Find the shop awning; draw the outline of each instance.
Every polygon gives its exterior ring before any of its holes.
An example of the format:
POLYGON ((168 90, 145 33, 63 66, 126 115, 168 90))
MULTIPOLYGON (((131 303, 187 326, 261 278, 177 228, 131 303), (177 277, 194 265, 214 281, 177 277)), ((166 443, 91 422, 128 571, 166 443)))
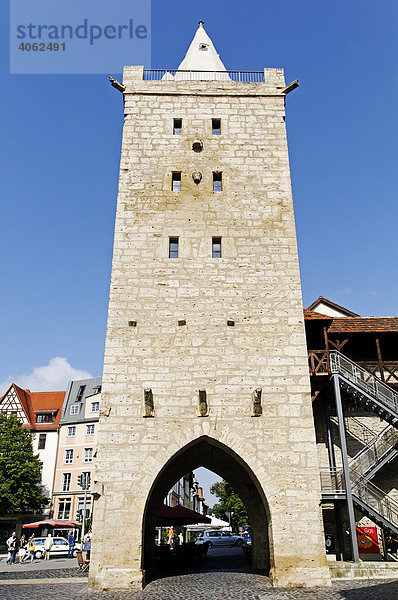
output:
POLYGON ((159 511, 157 519, 157 526, 177 526, 194 524, 199 523, 211 523, 211 519, 197 512, 180 505, 170 507, 166 505, 162 505, 159 511))
POLYGON ((42 521, 27 523, 22 525, 23 528, 30 528, 35 529, 48 527, 53 528, 57 527, 62 528, 74 528, 81 525, 81 523, 74 521, 47 520, 42 521))

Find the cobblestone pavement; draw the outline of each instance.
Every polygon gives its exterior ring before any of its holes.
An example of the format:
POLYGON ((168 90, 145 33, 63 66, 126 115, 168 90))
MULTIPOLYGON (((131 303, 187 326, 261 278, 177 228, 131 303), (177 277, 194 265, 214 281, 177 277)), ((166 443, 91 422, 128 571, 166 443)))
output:
POLYGON ((195 599, 216 600, 398 600, 398 580, 377 580, 335 581, 332 588, 275 589, 271 587, 268 578, 252 572, 247 565, 242 564, 237 553, 230 552, 229 560, 222 569, 223 550, 213 550, 202 571, 192 569, 168 575, 150 582, 142 592, 117 591, 107 592, 90 592, 87 588, 87 578, 83 575, 78 575, 76 568, 64 568, 60 563, 59 568, 40 569, 36 571, 16 572, 5 572, 0 568, 0 600, 19 600, 24 597, 34 600, 129 600, 188 600, 195 599), (30 581, 28 577, 36 577, 30 581))

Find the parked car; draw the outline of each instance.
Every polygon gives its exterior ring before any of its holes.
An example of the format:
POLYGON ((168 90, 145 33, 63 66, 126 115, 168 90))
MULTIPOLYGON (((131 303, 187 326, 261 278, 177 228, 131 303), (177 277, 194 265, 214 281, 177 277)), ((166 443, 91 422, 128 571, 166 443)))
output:
POLYGON ((203 544, 207 543, 209 548, 213 546, 240 546, 243 544, 243 540, 242 536, 235 535, 228 531, 214 530, 207 530, 209 531, 200 532, 197 537, 196 544, 203 544))
MULTIPOLYGON (((69 551, 69 547, 68 540, 63 537, 53 537, 53 544, 50 555, 53 556, 67 556, 69 551)), ((34 539, 35 549, 34 556, 38 559, 44 557, 44 544, 47 537, 38 537, 34 539)), ((80 548, 80 544, 75 544, 73 555, 75 558, 77 552, 80 548)))

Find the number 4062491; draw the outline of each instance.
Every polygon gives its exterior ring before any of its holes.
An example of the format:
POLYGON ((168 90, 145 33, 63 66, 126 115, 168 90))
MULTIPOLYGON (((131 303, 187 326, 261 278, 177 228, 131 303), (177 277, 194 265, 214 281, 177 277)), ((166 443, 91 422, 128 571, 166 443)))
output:
POLYGON ((46 43, 42 42, 40 43, 36 43, 22 42, 19 46, 19 50, 24 51, 42 52, 47 51, 65 51, 66 47, 65 42, 61 43, 53 42, 46 43))

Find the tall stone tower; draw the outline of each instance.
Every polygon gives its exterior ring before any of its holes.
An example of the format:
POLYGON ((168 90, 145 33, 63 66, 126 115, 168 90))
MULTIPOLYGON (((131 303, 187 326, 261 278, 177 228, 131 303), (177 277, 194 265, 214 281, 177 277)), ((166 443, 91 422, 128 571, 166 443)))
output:
POLYGON ((269 573, 275 586, 327 585, 329 581, 320 511, 320 488, 312 415, 285 122, 285 83, 282 69, 266 69, 260 73, 227 72, 201 22, 186 56, 177 71, 145 71, 133 65, 124 69, 123 86, 125 113, 106 344, 95 491, 94 530, 90 581, 93 588, 140 588, 154 564, 156 518, 168 490, 185 472, 204 465, 229 481, 245 503, 253 530, 253 565, 269 573))

